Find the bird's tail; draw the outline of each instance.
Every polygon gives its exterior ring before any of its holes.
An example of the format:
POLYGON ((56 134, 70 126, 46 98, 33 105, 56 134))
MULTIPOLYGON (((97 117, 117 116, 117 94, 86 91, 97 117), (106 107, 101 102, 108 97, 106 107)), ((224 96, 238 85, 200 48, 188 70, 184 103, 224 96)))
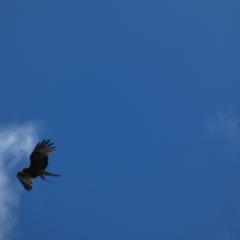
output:
POLYGON ((52 184, 53 184, 53 183, 47 180, 44 175, 40 175, 41 178, 46 181, 52 184))
POLYGON ((43 174, 46 176, 51 176, 58 177, 62 175, 60 175, 51 173, 44 170, 43 174))

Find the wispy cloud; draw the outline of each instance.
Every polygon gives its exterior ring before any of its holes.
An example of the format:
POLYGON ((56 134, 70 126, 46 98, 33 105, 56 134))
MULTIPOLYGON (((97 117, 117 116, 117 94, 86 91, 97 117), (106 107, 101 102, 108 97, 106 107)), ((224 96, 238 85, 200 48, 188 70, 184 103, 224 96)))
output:
POLYGON ((215 137, 223 136, 227 138, 232 141, 235 141, 239 139, 240 135, 240 118, 233 109, 232 111, 224 112, 219 112, 216 117, 210 120, 206 120, 205 122, 207 130, 212 136, 217 136, 215 137))
POLYGON ((16 190, 15 184, 12 184, 13 179, 12 174, 15 177, 16 174, 11 172, 18 162, 29 156, 29 154, 37 140, 37 125, 30 123, 26 124, 20 125, 12 125, 0 127, 0 239, 9 239, 16 219, 16 216, 14 210, 17 206, 19 198, 19 192, 17 188, 16 190))
POLYGON ((213 240, 233 240, 233 237, 232 239, 228 233, 224 234, 223 236, 219 238, 210 239, 213 240))
POLYGON ((231 110, 230 111, 224 112, 219 112, 214 118, 205 120, 205 125, 209 136, 213 139, 215 139, 215 142, 222 143, 224 144, 224 147, 227 153, 231 158, 235 158, 239 156, 240 152, 239 150, 240 148, 240 117, 235 110, 231 110))

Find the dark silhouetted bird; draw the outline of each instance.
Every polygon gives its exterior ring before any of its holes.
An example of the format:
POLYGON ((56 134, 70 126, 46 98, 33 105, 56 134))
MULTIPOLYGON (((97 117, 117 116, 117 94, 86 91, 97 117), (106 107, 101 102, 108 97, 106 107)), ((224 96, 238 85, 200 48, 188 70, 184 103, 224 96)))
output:
POLYGON ((61 175, 54 174, 46 171, 45 169, 48 165, 48 157, 53 150, 55 150, 55 148, 52 143, 48 140, 42 140, 44 141, 38 143, 35 147, 33 151, 30 156, 30 166, 26 168, 23 168, 21 172, 20 170, 17 174, 17 176, 20 181, 26 190, 30 191, 32 188, 32 184, 33 178, 35 178, 39 176, 44 180, 46 180, 44 176, 52 176, 57 177, 61 175))

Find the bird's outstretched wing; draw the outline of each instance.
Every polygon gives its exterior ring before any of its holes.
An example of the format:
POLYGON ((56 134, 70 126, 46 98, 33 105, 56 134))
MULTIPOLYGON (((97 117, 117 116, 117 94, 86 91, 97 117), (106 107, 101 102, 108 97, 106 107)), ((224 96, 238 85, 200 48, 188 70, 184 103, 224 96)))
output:
POLYGON ((30 156, 30 168, 35 169, 45 169, 48 165, 48 157, 53 150, 55 150, 55 148, 52 143, 48 140, 44 139, 43 141, 38 143, 35 147, 33 151, 30 156))
POLYGON ((30 191, 32 188, 32 178, 28 175, 22 175, 21 172, 18 172, 17 176, 19 180, 26 190, 30 191))

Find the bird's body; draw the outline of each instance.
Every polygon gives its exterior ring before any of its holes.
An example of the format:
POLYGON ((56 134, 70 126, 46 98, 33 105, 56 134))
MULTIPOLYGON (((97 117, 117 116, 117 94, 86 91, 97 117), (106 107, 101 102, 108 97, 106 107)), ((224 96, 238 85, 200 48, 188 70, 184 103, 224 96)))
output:
POLYGON ((33 178, 35 178, 39 176, 43 179, 45 180, 45 176, 54 176, 56 177, 61 176, 56 174, 50 173, 45 170, 48 165, 48 158, 50 154, 55 148, 52 143, 48 140, 42 140, 44 141, 38 143, 35 147, 33 151, 30 156, 30 166, 26 168, 23 168, 21 172, 20 170, 17 174, 17 176, 20 181, 26 190, 30 191, 32 188, 32 184, 33 178))

